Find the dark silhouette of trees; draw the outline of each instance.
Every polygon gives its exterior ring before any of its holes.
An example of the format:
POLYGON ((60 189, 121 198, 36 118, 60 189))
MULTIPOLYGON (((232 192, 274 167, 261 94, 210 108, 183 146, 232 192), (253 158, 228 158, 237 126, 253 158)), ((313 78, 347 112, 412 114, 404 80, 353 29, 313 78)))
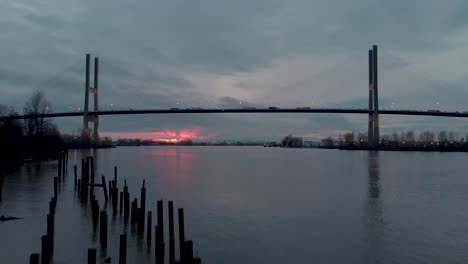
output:
MULTIPOLYGON (((23 113, 31 115, 38 114, 46 114, 52 112, 52 105, 45 97, 42 91, 35 91, 31 97, 27 100, 23 109, 23 113)), ((34 118, 25 120, 25 131, 27 136, 41 136, 46 135, 49 133, 54 133, 56 129, 52 123, 50 118, 34 118)))
POLYGON ((303 139, 300 137, 295 137, 291 135, 285 136, 282 140, 281 146, 284 147, 295 148, 299 148, 303 146, 303 139))

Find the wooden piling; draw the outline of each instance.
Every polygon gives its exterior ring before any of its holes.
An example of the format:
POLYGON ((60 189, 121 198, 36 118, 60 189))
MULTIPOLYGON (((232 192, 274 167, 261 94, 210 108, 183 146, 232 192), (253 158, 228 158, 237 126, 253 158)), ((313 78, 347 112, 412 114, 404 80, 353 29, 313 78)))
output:
MULTIPOLYGON (((92 201, 92 206, 93 224, 93 230, 95 231, 97 228, 99 221, 99 205, 97 200, 93 200, 95 201, 92 201)), ((93 197, 94 199, 94 196, 93 197)))
POLYGON ((126 264, 126 252, 127 240, 127 236, 125 234, 121 234, 123 235, 120 235, 120 239, 119 256, 119 264, 126 264))
POLYGON ((105 210, 101 211, 100 220, 100 238, 101 246, 103 249, 107 249, 107 215, 105 210))
MULTIPOLYGON (((161 227, 162 230, 164 230, 163 217, 163 202, 162 200, 158 200, 157 203, 157 217, 158 217, 157 221, 157 225, 161 227)), ((162 232, 161 235, 161 239, 164 240, 164 232, 162 232)))
POLYGON ((89 157, 90 159, 90 165, 91 179, 91 183, 94 183, 95 181, 95 176, 94 161, 94 157, 89 157))
POLYGON ((62 158, 61 153, 58 158, 58 167, 57 165, 58 172, 58 176, 59 182, 62 176, 62 158))
POLYGON ((2 202, 2 194, 3 184, 3 180, 4 179, 0 178, 0 202, 2 202))
POLYGON ((102 185, 104 191, 105 201, 107 203, 109 198, 108 195, 107 189, 106 187, 106 183, 104 175, 102 175, 102 183, 103 187, 102 185))
POLYGON ((116 215, 117 213, 118 197, 118 188, 115 187, 113 188, 112 201, 113 215, 116 215))
POLYGON ((168 211, 169 231, 169 263, 172 264, 175 262, 175 246, 174 227, 173 208, 173 201, 169 201, 168 204, 168 211))
POLYGON ((170 238, 169 241, 169 264, 174 264, 175 262, 175 240, 174 238, 170 238))
POLYGON ((39 264, 40 256, 38 253, 34 253, 30 255, 30 264, 39 264))
POLYGON ((189 240, 184 242, 183 245, 181 252, 181 263, 183 263, 192 264, 193 258, 193 242, 189 240))
POLYGON ((96 264, 96 249, 91 248, 89 249, 88 250, 88 264, 96 264))
POLYGON ((77 182, 77 191, 79 195, 81 192, 81 179, 78 179, 77 182))
POLYGON ((57 177, 54 177, 54 184, 53 182, 54 186, 54 197, 58 198, 57 197, 58 192, 57 177))
POLYGON ((53 255, 54 247, 54 219, 53 215, 48 214, 47 217, 47 233, 49 249, 49 255, 51 256, 53 255))
POLYGON ((122 215, 123 211, 123 193, 121 190, 120 194, 120 198, 119 211, 120 215, 122 215))
POLYGON ((132 201, 131 214, 131 224, 132 226, 136 224, 137 218, 137 200, 135 197, 133 203, 132 201))
POLYGON ((162 230, 161 226, 156 226, 155 231, 155 253, 156 263, 159 264, 163 264, 164 262, 164 242, 162 238, 163 228, 162 230))
MULTIPOLYGON (((112 199, 113 191, 112 181, 110 180, 109 179, 109 184, 108 189, 109 187, 108 191, 109 189, 109 199, 112 199)), ((112 203, 112 200, 111 201, 112 203)))
POLYGON ((144 232, 145 221, 146 203, 146 195, 145 180, 143 180, 143 184, 141 190, 141 202, 142 214, 142 218, 138 220, 141 221, 142 232, 143 230, 144 232))
POLYGON ((152 235, 152 211, 148 211, 147 218, 147 246, 149 247, 151 245, 152 235))
POLYGON ((145 216, 145 213, 142 208, 137 208, 137 233, 139 234, 143 234, 144 229, 143 220, 145 216))
POLYGON ((115 186, 119 186, 117 184, 117 166, 114 166, 114 180, 115 186))
POLYGON ((183 208, 179 208, 178 211, 178 215, 179 233, 179 246, 181 257, 182 255, 183 242, 185 242, 185 238, 184 223, 184 213, 183 208))
POLYGON ((128 221, 129 215, 130 203, 130 199, 127 186, 125 184, 124 191, 124 222, 127 223, 128 221))
POLYGON ((77 186, 77 167, 78 166, 74 165, 74 188, 76 192, 77 186))
POLYGON ((49 263, 49 253, 50 251, 48 247, 49 246, 48 237, 47 235, 43 235, 41 238, 41 263, 49 263))

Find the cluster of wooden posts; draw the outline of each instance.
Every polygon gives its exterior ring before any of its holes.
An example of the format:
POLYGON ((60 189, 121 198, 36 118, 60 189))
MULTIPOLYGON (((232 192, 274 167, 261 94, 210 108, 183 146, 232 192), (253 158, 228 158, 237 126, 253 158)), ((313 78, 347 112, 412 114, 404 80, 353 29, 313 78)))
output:
POLYGON ((53 180, 54 193, 53 196, 49 202, 49 213, 47 216, 47 230, 46 235, 41 236, 41 253, 34 253, 30 255, 30 263, 33 264, 45 263, 50 263, 53 257, 55 232, 55 216, 58 194, 58 183, 64 180, 64 178, 68 169, 68 151, 64 151, 59 154, 58 161, 58 176, 55 176, 53 180))
MULTIPOLYGON (((140 207, 138 207, 138 199, 134 198, 130 205, 130 195, 126 181, 124 181, 123 191, 119 191, 117 181, 117 167, 114 167, 114 179, 110 181, 107 189, 105 176, 102 175, 100 184, 95 183, 94 161, 94 157, 88 157, 82 160, 81 167, 81 179, 77 178, 77 165, 74 166, 74 188, 83 204, 87 204, 89 197, 94 233, 99 226, 100 248, 106 251, 108 243, 108 217, 105 205, 100 212, 99 202, 96 197, 94 188, 102 188, 106 205, 109 201, 112 208, 112 213, 114 216, 118 214, 123 215, 123 220, 126 224, 130 221, 131 228, 136 226, 137 233, 142 236, 145 232, 145 218, 146 220, 146 236, 147 246, 151 248, 152 238, 152 211, 146 211, 146 192, 145 181, 143 181, 140 194, 140 207)), ((184 208, 178 208, 179 247, 180 251, 180 259, 176 260, 175 248, 174 219, 174 205, 173 201, 168 201, 169 239, 169 264, 196 264, 201 263, 201 259, 193 255, 193 241, 185 239, 184 212, 184 208)), ((59 176, 54 178, 54 196, 50 203, 50 212, 47 218, 47 235, 43 236, 42 247, 41 263, 49 263, 52 257, 54 242, 54 220, 55 208, 57 200, 57 181, 67 173, 67 160, 68 153, 65 151, 63 159, 59 158, 59 176)), ((164 264, 165 252, 164 226, 163 201, 158 199, 157 204, 157 223, 154 230, 154 253, 157 264, 164 264)), ((123 264, 127 263, 127 234, 121 234, 120 237, 118 264, 123 264)), ((96 248, 88 248, 88 264, 95 264, 97 256, 96 248)), ((30 264, 38 264, 40 255, 36 253, 31 255, 30 260, 30 264)))

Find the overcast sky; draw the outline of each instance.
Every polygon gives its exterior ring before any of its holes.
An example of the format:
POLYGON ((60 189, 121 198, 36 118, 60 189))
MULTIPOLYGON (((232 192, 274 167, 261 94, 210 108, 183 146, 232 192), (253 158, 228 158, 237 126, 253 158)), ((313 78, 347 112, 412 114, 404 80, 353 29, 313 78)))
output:
MULTIPOLYGON (((468 21, 466 0, 382 1, 370 0, 338 1, 288 0, 241 0, 231 1, 209 0, 78 0, 16 0, 3 2, 0 11, 0 85, 1 89, 0 104, 12 105, 20 112, 27 97, 35 90, 42 90, 53 104, 56 111, 76 110, 83 107, 84 89, 84 59, 87 52, 100 58, 100 109, 214 107, 265 106, 292 107, 366 107, 368 95, 367 53, 372 44, 379 43, 380 104, 382 108, 413 109, 468 110, 468 21)), ((279 138, 289 133, 317 138, 349 131, 367 131, 367 116, 327 114, 254 114, 209 114, 204 115, 134 116, 101 117, 101 132, 118 137, 130 136, 149 137, 188 135, 199 138, 279 138)), ((468 120, 452 118, 406 117, 387 117, 380 117, 383 133, 406 129, 457 130, 462 136, 468 131, 468 120)), ((77 131, 82 125, 81 118, 55 119, 62 131, 77 131)))

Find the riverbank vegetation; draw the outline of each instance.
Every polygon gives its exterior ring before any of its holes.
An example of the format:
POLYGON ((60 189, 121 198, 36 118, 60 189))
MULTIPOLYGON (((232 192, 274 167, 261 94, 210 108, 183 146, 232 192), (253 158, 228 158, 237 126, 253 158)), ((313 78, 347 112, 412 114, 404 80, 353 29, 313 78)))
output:
POLYGON ((399 133, 395 132, 388 134, 383 134, 380 138, 380 142, 372 146, 368 143, 367 134, 363 133, 358 133, 348 132, 337 138, 328 137, 322 140, 320 146, 322 148, 334 148, 350 150, 382 150, 405 151, 445 151, 449 152, 456 151, 468 152, 468 134, 464 137, 459 137, 458 133, 449 131, 441 131, 437 134, 431 131, 423 131, 417 134, 413 131, 404 131, 399 133))

